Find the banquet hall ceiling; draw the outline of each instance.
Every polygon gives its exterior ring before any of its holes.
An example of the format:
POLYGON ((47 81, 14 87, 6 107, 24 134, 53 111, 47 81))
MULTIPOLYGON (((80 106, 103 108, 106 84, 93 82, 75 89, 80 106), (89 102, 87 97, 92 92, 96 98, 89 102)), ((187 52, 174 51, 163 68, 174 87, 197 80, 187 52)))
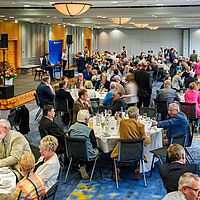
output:
POLYGON ((0 0, 0 21, 9 20, 28 21, 34 23, 39 23, 67 25, 98 28, 127 28, 134 29, 134 24, 143 23, 153 26, 158 26, 161 28, 200 28, 200 0, 116 0, 110 1, 104 0, 90 0, 86 1, 78 0, 80 1, 75 0, 72 2, 79 2, 90 3, 92 6, 87 12, 81 15, 73 17, 67 16, 60 13, 52 6, 52 3, 61 2, 68 2, 66 1, 54 1, 50 2, 45 0, 37 0, 33 1, 27 0, 0 0), (111 17, 119 17, 126 18, 130 17, 131 21, 127 24, 121 25, 115 25, 108 19, 111 17))

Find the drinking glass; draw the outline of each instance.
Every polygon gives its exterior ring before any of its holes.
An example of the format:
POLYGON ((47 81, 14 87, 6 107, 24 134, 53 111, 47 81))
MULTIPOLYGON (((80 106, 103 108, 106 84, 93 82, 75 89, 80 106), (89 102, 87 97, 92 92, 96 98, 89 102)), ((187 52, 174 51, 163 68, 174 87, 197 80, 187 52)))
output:
POLYGON ((91 118, 89 121, 89 128, 93 128, 93 120, 91 118))
POLYGON ((103 122, 102 120, 101 123, 102 130, 104 130, 105 124, 104 120, 103 122))
POLYGON ((143 113, 143 118, 146 119, 147 117, 147 113, 143 113))

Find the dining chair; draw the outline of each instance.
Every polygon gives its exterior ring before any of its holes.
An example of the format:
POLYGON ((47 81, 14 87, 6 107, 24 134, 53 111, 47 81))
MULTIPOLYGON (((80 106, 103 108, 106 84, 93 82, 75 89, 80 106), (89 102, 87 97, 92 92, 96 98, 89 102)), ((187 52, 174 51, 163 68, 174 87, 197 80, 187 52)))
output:
POLYGON ((118 163, 132 163, 139 160, 142 165, 142 169, 144 182, 144 186, 146 187, 146 178, 144 170, 144 139, 123 139, 118 141, 118 157, 113 159, 114 164, 115 178, 116 182, 116 186, 117 190, 119 187, 118 180, 117 167, 118 163))
MULTIPOLYGON (((163 120, 167 119, 168 115, 168 102, 166 101, 160 101, 156 99, 154 99, 155 105, 156 109, 157 107, 157 112, 159 116, 160 113, 161 117, 161 120, 163 120)), ((157 115, 157 119, 158 117, 157 115)))
POLYGON ((55 196, 58 188, 59 180, 56 180, 55 184, 49 189, 45 195, 43 195, 41 199, 44 200, 55 200, 55 196))
POLYGON ((93 158, 90 158, 88 154, 87 143, 85 137, 84 139, 80 138, 74 138, 66 137, 66 154, 69 159, 69 163, 66 174, 64 183, 66 183, 69 172, 70 169, 72 164, 72 160, 74 159, 87 162, 94 162, 90 176, 88 188, 90 188, 93 176, 97 161, 98 161, 99 165, 99 169, 101 180, 102 178, 102 174, 100 158, 100 153, 93 158))
POLYGON ((35 119, 36 121, 42 111, 43 109, 38 96, 37 93, 34 93, 34 98, 35 96, 36 103, 39 108, 38 112, 36 114, 35 119))
POLYGON ((157 108, 142 107, 140 107, 140 114, 143 115, 145 113, 147 113, 147 117, 153 118, 152 117, 156 118, 157 116, 157 108))

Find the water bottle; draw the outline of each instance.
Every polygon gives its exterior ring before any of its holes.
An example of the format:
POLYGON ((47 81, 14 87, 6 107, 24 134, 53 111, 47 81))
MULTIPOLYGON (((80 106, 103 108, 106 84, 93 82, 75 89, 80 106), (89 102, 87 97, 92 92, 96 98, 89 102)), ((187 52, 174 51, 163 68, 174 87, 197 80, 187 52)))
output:
POLYGON ((96 126, 100 126, 101 121, 100 116, 99 112, 98 114, 97 112, 96 119, 96 126))

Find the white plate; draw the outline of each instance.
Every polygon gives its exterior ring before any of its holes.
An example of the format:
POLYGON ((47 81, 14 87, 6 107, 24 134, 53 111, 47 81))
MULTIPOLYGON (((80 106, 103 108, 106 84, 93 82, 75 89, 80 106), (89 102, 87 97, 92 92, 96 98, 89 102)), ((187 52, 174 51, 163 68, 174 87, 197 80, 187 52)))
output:
POLYGON ((8 188, 12 186, 11 181, 8 185, 4 186, 0 184, 0 188, 3 189, 4 189, 8 188))
POLYGON ((10 170, 6 171, 0 169, 0 173, 2 174, 6 174, 10 173, 10 170))

